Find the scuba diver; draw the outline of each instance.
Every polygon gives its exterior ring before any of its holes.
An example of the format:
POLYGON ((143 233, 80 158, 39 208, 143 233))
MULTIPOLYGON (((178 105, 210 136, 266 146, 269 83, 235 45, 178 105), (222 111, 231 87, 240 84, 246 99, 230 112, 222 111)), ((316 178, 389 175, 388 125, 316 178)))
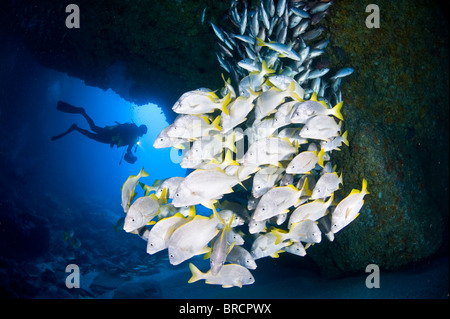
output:
POLYGON ((132 164, 136 162, 137 158, 132 152, 133 145, 136 145, 134 152, 135 154, 139 138, 140 137, 147 133, 147 127, 143 125, 138 126, 133 123, 128 123, 122 124, 118 123, 115 125, 103 127, 96 126, 92 119, 87 114, 84 109, 80 107, 76 107, 62 101, 58 101, 57 106, 57 110, 68 113, 75 114, 81 114, 86 120, 90 128, 93 132, 81 128, 74 124, 73 123, 67 131, 51 138, 52 142, 63 137, 73 131, 77 131, 91 139, 95 140, 99 142, 109 144, 111 148, 115 145, 118 147, 128 146, 125 156, 123 158, 128 162, 132 164))

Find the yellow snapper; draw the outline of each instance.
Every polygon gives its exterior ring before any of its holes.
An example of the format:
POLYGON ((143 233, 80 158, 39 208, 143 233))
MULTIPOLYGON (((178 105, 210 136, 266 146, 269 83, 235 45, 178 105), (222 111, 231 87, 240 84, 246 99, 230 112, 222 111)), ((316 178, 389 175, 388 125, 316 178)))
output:
POLYGON ((221 222, 219 219, 213 215, 209 217, 198 215, 196 215, 192 220, 184 224, 175 230, 168 241, 169 262, 173 265, 177 265, 194 256, 194 255, 203 254, 209 251, 208 244, 218 233, 217 225, 221 222))
POLYGON ((289 241, 282 241, 276 244, 277 237, 271 232, 263 234, 256 238, 252 245, 250 253, 255 260, 269 256, 273 258, 278 258, 279 256, 278 254, 284 251, 283 248, 291 244, 289 241))
POLYGON ((148 235, 147 242, 147 253, 152 254, 168 248, 168 241, 170 237, 177 228, 193 219, 195 215, 195 208, 193 213, 186 217, 181 214, 182 213, 177 213, 173 216, 162 219, 157 222, 151 229, 148 235))
POLYGON ((291 119, 291 123, 298 123, 303 124, 307 122, 311 118, 317 115, 332 115, 341 120, 342 122, 343 117, 340 111, 344 102, 339 102, 336 106, 330 109, 325 101, 317 101, 316 94, 314 91, 312 99, 299 104, 295 111, 292 114, 291 119))
POLYGON ((299 85, 297 81, 295 81, 292 77, 285 75, 274 75, 269 77, 269 81, 275 86, 281 90, 286 90, 293 81, 294 85, 294 91, 300 99, 303 99, 305 92, 305 90, 299 85))
POLYGON ((285 251, 292 254, 300 256, 305 256, 306 254, 306 249, 301 242, 294 242, 293 244, 284 248, 284 252, 285 251))
POLYGON ((295 88, 294 82, 293 80, 286 90, 281 90, 276 87, 272 87, 268 90, 262 93, 261 94, 256 101, 255 108, 255 121, 258 122, 263 118, 276 110, 277 106, 283 103, 287 97, 291 97, 297 100, 300 100, 300 97, 294 92, 295 88))
MULTIPOLYGON (((211 250, 210 259, 210 263, 211 273, 213 276, 217 275, 223 266, 230 248, 227 242, 229 233, 231 229, 231 225, 235 216, 232 216, 229 221, 228 225, 221 230, 219 234, 213 242, 211 250)), ((233 242, 230 246, 234 246, 233 242)), ((222 220, 221 221, 222 223, 226 223, 222 220)))
POLYGON ((148 224, 154 217, 158 215, 160 205, 157 198, 152 194, 154 196, 147 196, 138 198, 130 207, 125 218, 124 225, 124 230, 127 232, 131 232, 136 230, 148 224))
POLYGON ((342 175, 338 176, 336 172, 326 173, 322 175, 316 183, 311 196, 311 199, 325 198, 329 196, 334 192, 339 189, 339 184, 343 184, 342 175))
POLYGON ((271 164, 275 166, 280 166, 278 161, 286 160, 292 155, 297 152, 297 147, 293 146, 288 139, 283 139, 272 137, 261 139, 251 144, 247 151, 243 157, 243 161, 244 165, 251 165, 249 164, 258 165, 271 164))
POLYGON ((177 149, 184 149, 186 144, 189 142, 189 139, 175 138, 167 136, 167 132, 171 129, 172 125, 170 125, 162 130, 156 139, 153 145, 153 147, 158 148, 156 149, 164 148, 173 147, 177 149))
POLYGON ((156 188, 155 194, 159 199, 164 189, 166 189, 167 194, 167 198, 168 198, 172 199, 176 190, 181 182, 184 180, 184 177, 170 177, 172 178, 165 179, 158 188, 157 190, 156 188))
POLYGON ((239 94, 242 96, 249 96, 250 94, 250 90, 253 90, 254 92, 259 91, 261 86, 262 86, 265 81, 265 76, 268 74, 274 73, 275 71, 267 67, 266 60, 265 62, 263 59, 261 72, 253 72, 251 73, 247 76, 242 79, 239 83, 239 94))
POLYGON ((301 102, 295 101, 292 101, 281 104, 277 109, 277 112, 275 113, 274 118, 273 124, 275 128, 279 128, 290 124, 291 122, 291 117, 300 103, 301 102))
POLYGON ((221 121, 222 133, 226 133, 238 125, 242 123, 246 120, 249 113, 253 110, 254 106, 254 99, 260 95, 260 93, 255 93, 253 90, 249 89, 249 96, 240 96, 238 97, 228 105, 228 114, 223 113, 221 117, 221 121))
POLYGON ((322 150, 318 153, 315 151, 305 151, 295 156, 292 160, 288 165, 286 169, 286 173, 291 174, 305 174, 311 171, 317 164, 323 167, 323 159, 324 151, 322 150))
POLYGON ((359 212, 362 207, 364 203, 364 195, 370 194, 367 189, 367 183, 366 179, 363 179, 361 191, 353 189, 350 194, 339 203, 332 214, 331 221, 331 232, 336 233, 353 221, 359 214, 359 212))
POLYGON ((309 139, 328 140, 333 137, 337 136, 341 128, 332 117, 325 115, 318 115, 309 119, 303 127, 300 132, 300 137, 309 139))
POLYGON ((347 138, 347 136, 348 132, 346 130, 343 134, 334 138, 329 141, 321 141, 320 143, 322 150, 323 148, 325 152, 330 152, 334 150, 340 150, 339 148, 343 142, 346 146, 349 146, 349 142, 347 138))
POLYGON ((300 129, 295 127, 287 127, 278 132, 277 137, 282 138, 287 138, 292 144, 296 143, 296 144, 300 145, 308 143, 308 140, 304 138, 300 137, 300 129))
POLYGON ((256 221, 262 221, 277 215, 286 213, 290 207, 298 203, 299 199, 303 192, 302 190, 298 190, 295 186, 291 185, 286 186, 278 187, 273 188, 263 195, 256 208, 252 218, 256 221))
POLYGON ((240 265, 236 264, 230 264, 224 265, 221 269, 218 274, 212 276, 211 270, 205 273, 203 273, 196 267, 190 262, 189 267, 192 273, 192 277, 189 279, 188 283, 192 283, 204 279, 205 283, 209 284, 222 285, 223 288, 229 288, 235 286, 240 288, 244 285, 254 284, 254 278, 248 269, 240 265))
POLYGON ((286 45, 281 43, 275 42, 266 43, 257 37, 256 39, 257 41, 258 46, 265 46, 272 50, 278 52, 280 57, 286 57, 296 61, 301 61, 301 58, 295 50, 286 45))
POLYGON ((276 238, 275 244, 287 241, 299 242, 312 243, 321 243, 321 232, 316 222, 308 219, 291 225, 289 232, 279 229, 272 229, 271 231, 276 238))
POLYGON ((230 100, 231 95, 230 91, 223 99, 219 99, 217 95, 213 92, 209 90, 198 89, 184 93, 177 101, 172 108, 173 111, 180 114, 193 114, 212 113, 217 109, 221 110, 225 113, 228 113, 226 107, 230 100))
POLYGON ((181 207, 181 206, 201 204, 207 207, 210 207, 210 203, 216 199, 220 199, 224 194, 232 191, 232 187, 240 182, 237 176, 230 176, 220 169, 211 169, 207 170, 199 169, 190 173, 180 184, 174 196, 172 203, 175 207, 181 207))
POLYGON ((284 171, 284 168, 279 168, 271 165, 261 169, 254 175, 253 179, 252 194, 254 198, 259 198, 272 188, 275 184, 281 175, 284 171))
POLYGON ((122 204, 121 204, 123 208, 125 213, 128 212, 131 202, 136 194, 134 193, 135 188, 139 182, 140 177, 146 177, 150 175, 148 173, 144 171, 143 167, 137 176, 131 175, 129 177, 124 183, 122 187, 121 200, 122 198, 122 204))
POLYGON ((325 202, 321 199, 317 199, 311 202, 306 203, 296 208, 292 213, 289 220, 288 227, 289 229, 294 224, 300 222, 304 220, 311 220, 315 221, 319 219, 325 215, 329 206, 333 203, 334 194, 332 194, 327 202, 325 202))
POLYGON ((186 115, 182 115, 178 116, 174 123, 170 127, 170 128, 167 132, 167 136, 174 138, 190 139, 209 135, 209 132, 214 131, 222 131, 219 125, 220 121, 220 116, 217 116, 215 120, 211 124, 207 116, 186 115))
POLYGON ((238 264, 247 268, 248 269, 256 269, 257 267, 256 263, 254 259, 251 255, 245 248, 238 246, 235 245, 228 254, 226 260, 228 262, 234 264, 238 264))

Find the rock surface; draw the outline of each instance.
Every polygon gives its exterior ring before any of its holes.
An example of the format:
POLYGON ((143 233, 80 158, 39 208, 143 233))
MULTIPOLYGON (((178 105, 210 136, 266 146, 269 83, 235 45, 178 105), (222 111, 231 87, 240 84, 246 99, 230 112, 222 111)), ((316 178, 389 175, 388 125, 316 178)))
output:
POLYGON ((369 193, 360 215, 351 225, 336 235, 334 242, 315 246, 308 251, 327 276, 336 276, 350 272, 362 271, 370 263, 378 264, 381 268, 393 270, 433 255, 442 247, 448 247, 448 186, 448 105, 449 101, 448 62, 448 17, 444 16, 439 5, 423 1, 407 1, 401 2, 379 1, 381 20, 380 29, 367 29, 364 23, 366 16, 364 3, 357 1, 340 1, 334 6, 332 14, 327 21, 332 42, 330 50, 330 65, 337 68, 350 65, 356 70, 343 84, 345 128, 349 133, 350 146, 332 154, 332 158, 344 175, 343 194, 348 194, 352 188, 361 189, 360 181, 364 176, 367 180, 369 193))

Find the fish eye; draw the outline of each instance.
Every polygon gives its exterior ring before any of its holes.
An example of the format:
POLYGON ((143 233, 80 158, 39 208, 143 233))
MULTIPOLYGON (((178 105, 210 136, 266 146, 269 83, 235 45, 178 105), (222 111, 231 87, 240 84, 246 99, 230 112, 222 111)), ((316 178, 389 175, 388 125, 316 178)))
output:
POLYGON ((160 141, 163 142, 164 140, 164 138, 160 138, 160 141))
POLYGON ((170 258, 174 258, 174 255, 172 254, 169 255, 170 258))
POLYGON ((317 189, 317 192, 320 193, 320 189, 317 189))
POLYGON ((265 208, 263 207, 260 209, 263 211, 265 211, 265 208))
POLYGON ((176 193, 175 196, 179 197, 181 195, 178 193, 176 193))

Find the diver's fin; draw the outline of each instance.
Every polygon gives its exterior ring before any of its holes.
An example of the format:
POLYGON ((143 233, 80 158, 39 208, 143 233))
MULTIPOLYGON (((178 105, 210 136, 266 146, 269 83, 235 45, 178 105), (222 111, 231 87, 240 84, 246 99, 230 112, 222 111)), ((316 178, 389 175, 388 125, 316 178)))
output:
POLYGON ((58 101, 57 106, 57 110, 68 113, 75 114, 80 114, 85 112, 85 110, 84 109, 80 107, 76 107, 71 105, 67 103, 62 101, 58 101))
POLYGON ((55 136, 51 137, 51 141, 54 141, 59 139, 65 136, 73 131, 77 129, 77 125, 76 124, 72 124, 70 128, 65 132, 55 136))

